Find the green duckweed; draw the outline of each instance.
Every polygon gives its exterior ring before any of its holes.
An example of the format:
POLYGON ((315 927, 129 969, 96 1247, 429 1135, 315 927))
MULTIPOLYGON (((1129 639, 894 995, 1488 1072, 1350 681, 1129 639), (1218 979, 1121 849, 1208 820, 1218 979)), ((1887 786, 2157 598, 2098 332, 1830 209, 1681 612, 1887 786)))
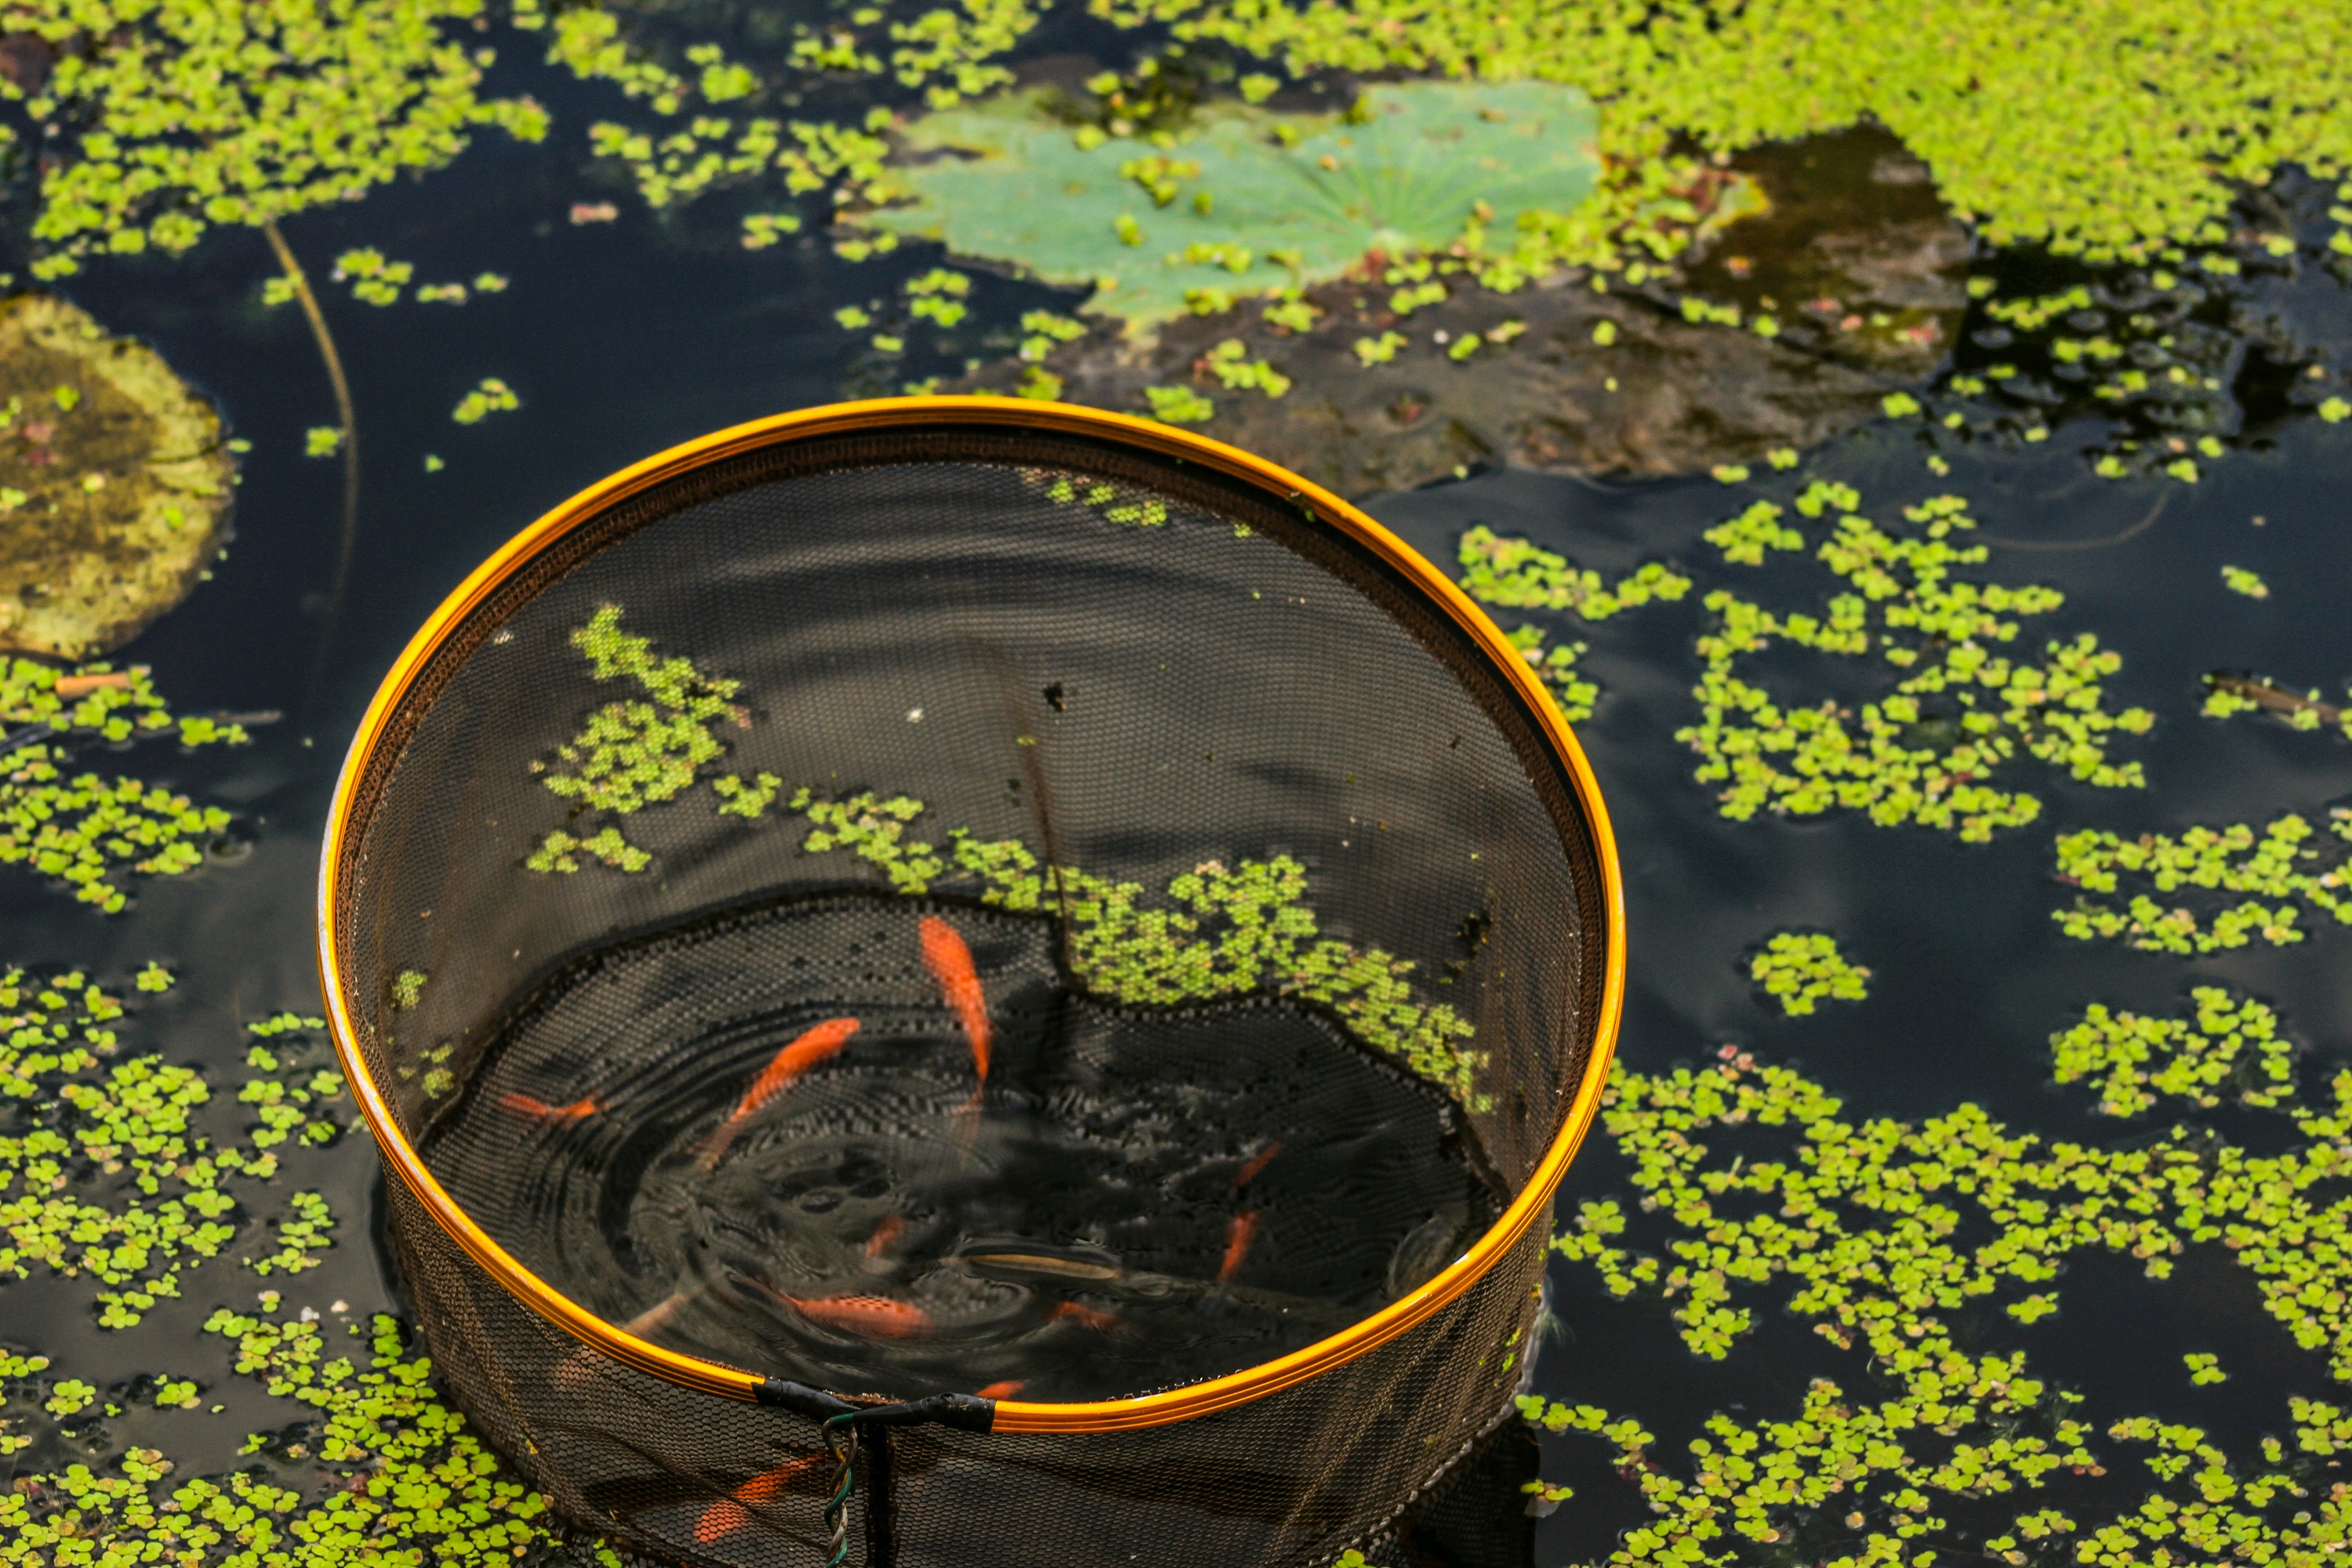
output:
POLYGON ((1589 649, 1589 644, 1579 642, 1545 647, 1545 633, 1542 627, 1525 624, 1507 635, 1510 642, 1544 678, 1548 690, 1565 721, 1574 725, 1591 718, 1600 695, 1600 685, 1581 673, 1578 661, 1589 649))
MULTIPOLYGON (((1370 251, 1444 250, 1465 228, 1580 203, 1593 183, 1590 106, 1580 93, 1547 84, 1407 82, 1372 86, 1348 117, 1286 115, 1219 98, 1176 125, 1074 135, 1051 90, 1017 93, 913 121, 900 132, 909 153, 956 149, 971 156, 918 159, 892 168, 856 221, 877 231, 943 241, 956 253, 1019 265, 1045 282, 1095 289, 1086 307, 1140 330, 1177 317, 1203 300, 1275 295, 1337 277, 1370 251), (1176 200, 1189 189, 1211 201, 1176 200)), ((1418 276, 1391 276, 1391 308, 1405 313, 1448 295, 1426 258, 1414 258, 1418 276)))
POLYGON ((1607 164, 1626 173, 1591 205, 1622 210, 1650 193, 1644 180, 1678 184, 1667 146, 1678 133, 1713 153, 1877 119, 1933 166, 1944 196, 1998 245, 2037 244, 2096 259, 2145 258, 2224 237, 2233 182, 2260 182, 2286 162, 2333 176, 2352 162, 2352 132, 2335 113, 2336 86, 2321 63, 2352 47, 2352 19, 2271 5, 2221 11, 2186 0, 2082 5, 2046 0, 1990 14, 1957 3, 1845 8, 1830 26, 1806 1, 1612 0, 1565 8, 1531 0, 1372 0, 1346 7, 1265 0, 1098 0, 1097 10, 1119 22, 1170 21, 1180 38, 1214 38, 1300 73, 1322 69, 1563 82, 1586 90, 1601 107, 1600 145, 1607 164))
POLYGON ((1188 387, 1154 385, 1143 389, 1150 416, 1160 422, 1174 425, 1204 423, 1215 415, 1214 405, 1188 387))
POLYGON ((1820 1000, 1864 1001, 1871 970, 1851 963, 1840 951, 1834 938, 1824 932, 1783 932, 1774 933, 1748 963, 1749 977, 1779 1004, 1784 1016, 1798 1016, 1811 1015, 1820 1000))
MULTIPOLYGON (((2148 834, 2128 840, 2105 830, 2084 829, 2057 839, 2058 879, 2084 889, 2072 907, 2053 911, 2064 934, 2080 939, 2121 938, 2133 947, 2183 955, 2211 953, 2260 942, 2283 946, 2304 941, 2304 909, 2352 925, 2352 890, 2347 890, 2345 854, 2324 839, 2313 843, 2317 830, 2302 816, 2287 813, 2258 830, 2244 822, 2216 829, 2198 825, 2177 836, 2148 834), (2150 894, 2172 894, 2187 889, 2199 896, 2195 904, 2166 905, 2150 894), (2119 903, 2127 877, 2135 889, 2119 903)), ((2352 842, 2352 810, 2338 808, 2329 815, 2332 837, 2352 842)))
MULTIPOLYGON (((2302 1141, 2284 1153, 2259 1157, 2191 1127, 2113 1149, 2017 1133, 1970 1104, 1921 1122, 1847 1118, 1822 1085, 1727 1045, 1710 1066, 1645 1073, 1617 1066, 1601 1118, 1640 1201, 1587 1198, 1553 1244, 1616 1296, 1660 1299, 1694 1353, 1720 1360, 1755 1331, 1769 1300, 1838 1349, 1869 1355, 1859 1382, 1815 1376, 1786 1414, 1747 1420, 1717 1409, 1678 1466, 1664 1462, 1639 1420, 1591 1405, 1523 1396, 1521 1411, 1544 1430, 1603 1441, 1654 1516, 1623 1534, 1611 1564, 1727 1566, 1772 1544, 1801 1540, 1809 1558, 1837 1564, 1918 1565, 1978 1550, 1954 1526, 1959 1509, 1979 1522, 1986 1500, 2013 1511, 1980 1550, 2013 1565, 2065 1560, 2108 1568, 2229 1559, 2315 1567, 2352 1539, 2352 1490, 2323 1468, 2327 1457, 2352 1447, 2352 1420, 2335 1405, 2297 1396, 2289 1403, 2296 1448, 2265 1438, 2258 1462, 2233 1460, 2197 1428, 2130 1415, 2104 1427, 2107 1443, 2143 1447, 2149 1489, 2105 1523, 2078 1520, 2035 1494, 2086 1495, 2072 1478, 2104 1478, 2124 1457, 2103 1455, 2083 1397, 2033 1376, 1985 1306, 2024 1326, 2062 1310, 2053 1283, 2070 1255, 2091 1249, 2127 1255, 2161 1280, 2188 1247, 2216 1244, 2254 1279, 2265 1308, 2304 1348, 2326 1352, 2335 1377, 2352 1381, 2352 1304, 2336 1278, 2352 1229, 2352 1204, 2335 1195, 2352 1157, 2352 1072, 2338 1076, 2326 1106, 2296 1102, 2269 1009, 2200 989, 2194 1030, 2123 1023, 2096 1008, 2057 1043, 2061 1081, 2096 1079, 2109 1110, 2131 1115, 2165 1092, 2207 1107, 2227 1083, 2242 1104, 2283 1110, 2302 1141)), ((2204 1351, 2183 1357, 2194 1383, 2221 1381, 2218 1356, 2204 1351)))
POLYGON ((1044 360, 1056 344, 1074 341, 1086 335, 1088 329, 1083 321, 1050 311, 1041 310, 1025 311, 1021 318, 1022 338, 1018 353, 1023 361, 1033 363, 1044 360))
POLYGON ((180 875, 202 864, 202 846, 227 829, 229 814, 131 777, 67 773, 69 742, 119 743, 137 738, 175 735, 184 747, 245 742, 243 727, 200 717, 173 718, 142 666, 119 671, 101 662, 71 674, 26 659, 11 659, 0 668, 0 721, 25 742, 5 754, 6 772, 0 774, 0 864, 23 864, 73 889, 78 899, 113 913, 127 907, 129 875, 180 875), (61 679, 75 695, 59 695, 61 679))
MULTIPOLYGON (((1568 612, 1587 622, 1597 622, 1651 603, 1679 601, 1692 585, 1690 580, 1660 563, 1649 563, 1607 587, 1597 572, 1575 567, 1563 556, 1545 551, 1525 539, 1502 537, 1481 524, 1465 531, 1456 547, 1461 585, 1473 598, 1496 606, 1568 612)), ((1590 719, 1601 688, 1580 671, 1577 661, 1590 647, 1581 642, 1545 647, 1546 631, 1535 625, 1523 625, 1508 636, 1512 643, 1542 675, 1564 718, 1572 724, 1590 719)))
POLYGON ((1414 965, 1381 949, 1322 937, 1309 904, 1305 867, 1286 855, 1265 860, 1207 861, 1171 879, 1157 901, 1138 883, 1113 882, 1068 866, 1047 868, 1020 840, 982 841, 955 828, 941 845, 909 837, 908 827, 925 810, 920 801, 866 793, 832 802, 802 789, 788 806, 811 825, 802 847, 810 854, 846 850, 881 871, 895 892, 913 898, 977 879, 982 900, 1011 911, 1057 914, 1066 927, 1073 972, 1095 993, 1128 1004, 1170 1004, 1266 991, 1328 1005, 1357 1036, 1479 1111, 1491 1103, 1474 1085, 1486 1057, 1468 1047, 1474 1027, 1448 1006, 1417 1002, 1409 977, 1414 965))
MULTIPOLYGON (((571 635, 570 641, 590 662, 595 681, 626 678, 642 689, 645 698, 610 702, 593 711, 578 733, 556 752, 554 763, 533 763, 531 770, 549 792, 575 804, 575 811, 601 811, 622 816, 675 797, 694 784, 700 768, 720 757, 726 748, 709 730, 722 717, 743 728, 750 723, 748 712, 730 701, 740 683, 702 674, 688 658, 656 657, 650 639, 621 631, 619 608, 607 605, 571 635)), ((650 855, 628 844, 615 826, 583 837, 562 828, 549 832, 525 863, 532 870, 570 874, 578 870, 583 853, 631 873, 649 864, 650 855)))
POLYGON ((1213 347, 1202 358, 1202 364, 1227 391, 1255 389, 1270 398, 1279 398, 1288 392, 1293 383, 1265 360, 1247 360, 1245 346, 1240 339, 1228 339, 1213 347))
POLYGON ((2075 1026, 2052 1037, 2055 1081, 2062 1084, 2088 1080, 2097 1085, 2101 1112, 2118 1117, 2136 1116, 2168 1095, 2207 1110, 2229 1101, 2252 1107, 2274 1108, 2294 1091, 2293 1044, 2279 1034, 2276 1014, 2259 1001, 2235 1000, 2222 988, 2200 985, 2192 994, 2196 1013, 2189 1019, 2156 1019, 2093 1004, 2075 1026))
POLYGON ((2270 589, 2263 578, 2256 573, 2249 569, 2224 564, 2220 570, 2224 584, 2229 591, 2252 598, 2262 599, 2269 597, 2270 589))
MULTIPOLYGON (((331 1109, 345 1094, 341 1076, 326 1068, 301 1073, 258 1046, 247 1064, 257 1070, 236 1098, 256 1119, 239 1140, 217 1141, 197 1126, 214 1090, 202 1071, 148 1055, 122 1059, 116 1028, 125 1007, 79 971, 41 978, 12 967, 0 975, 0 1113, 10 1131, 0 1138, 0 1280, 29 1279, 36 1267, 95 1282, 99 1323, 112 1330, 132 1326, 162 1299, 178 1297, 187 1270, 223 1253, 240 1233, 245 1216, 231 1183, 268 1184, 278 1174, 280 1147, 291 1142, 325 1145, 341 1134, 331 1109)), ((260 1273, 299 1271, 328 1244, 334 1221, 317 1194, 301 1193, 273 1221, 277 1247, 247 1260, 260 1273)))
MULTIPOLYGON (((907 837, 922 802, 867 793, 828 802, 802 786, 783 805, 811 826, 802 847, 811 855, 845 849, 882 872, 895 892, 919 898, 944 880, 978 879, 982 898, 1013 911, 1058 914, 1067 928, 1074 968, 1098 993, 1127 1003, 1170 1003, 1265 991, 1328 1005, 1357 1035, 1478 1110, 1488 1102, 1473 1086, 1485 1057, 1465 1046, 1474 1029, 1451 1008, 1415 1000, 1408 960, 1318 935, 1302 865, 1289 858, 1204 863, 1171 881, 1155 908, 1141 885, 1094 878, 1074 867, 1045 868, 1019 839, 981 842, 958 827, 942 847, 907 837)), ((604 706, 549 764, 533 764, 546 787, 581 808, 624 816, 679 798, 726 750, 708 728, 722 716, 747 726, 749 715, 732 702, 740 683, 706 675, 685 657, 659 658, 649 639, 622 631, 619 608, 606 605, 570 637, 600 680, 628 677, 650 698, 604 706)), ((1023 475, 1056 504, 1085 506, 1117 526, 1159 526, 1169 517, 1163 500, 1115 485, 1036 468, 1023 475)), ((561 828, 547 833, 523 865, 541 873, 576 874, 585 856, 634 873, 653 860, 609 825, 589 837, 561 828)), ((767 817, 785 784, 775 773, 711 775, 716 814, 756 823, 767 817)), ((453 1086, 438 1063, 425 1087, 429 1096, 453 1086)), ((395 981, 395 1000, 422 989, 424 975, 395 981)))
POLYGON ((2312 688, 2299 693, 2266 678, 2215 672, 2207 675, 2208 695, 2200 711, 2208 718, 2226 718, 2241 713, 2269 712, 2293 728, 2308 731, 2329 729, 2352 738, 2352 711, 2324 700, 2319 689, 2312 688))
POLYGON ((453 410, 451 416, 455 422, 466 425, 476 424, 492 413, 515 410, 520 406, 519 396, 506 382, 497 377, 485 377, 477 387, 467 392, 453 410))
MULTIPOLYGON (((509 1568, 519 1555, 562 1547, 541 1497, 510 1476, 434 1389, 429 1359, 410 1350, 399 1322, 385 1315, 343 1331, 362 1342, 342 1345, 327 1322, 283 1320, 274 1291, 254 1316, 216 1310, 204 1329, 236 1346, 237 1373, 308 1409, 296 1427, 250 1438, 246 1450, 316 1460, 327 1482, 314 1496, 269 1482, 255 1468, 212 1479, 167 1479, 176 1467, 157 1450, 131 1448, 103 1467, 78 1462, 0 1492, 0 1566, 24 1568, 163 1562, 227 1568, 338 1568, 362 1563, 428 1561, 452 1568, 509 1568)), ((39 1358, 12 1363, 0 1356, 0 1375, 29 1376, 39 1358)), ((49 1408, 81 1397, 85 1384, 58 1384, 49 1408)), ((594 1553, 602 1568, 619 1568, 618 1557, 605 1548, 594 1553)))
POLYGON ((37 277, 63 277, 94 253, 184 252, 214 224, 260 225, 317 205, 346 200, 402 174, 436 169, 466 148, 473 128, 492 124, 524 141, 544 135, 546 113, 531 100, 483 99, 477 91, 491 53, 459 42, 443 28, 481 15, 481 0, 368 0, 331 8, 148 4, 145 0, 14 0, 0 6, 0 32, 43 39, 58 63, 29 86, 0 75, 0 97, 26 128, 46 127, 32 237, 43 249, 32 267, 37 277))
POLYGON ((1464 590, 1481 602, 1505 606, 1570 612, 1588 621, 1598 621, 1654 601, 1674 602, 1686 595, 1692 581, 1659 563, 1648 563, 1607 588, 1597 572, 1574 567, 1567 559, 1522 539, 1503 538, 1481 524, 1465 532, 1456 550, 1464 590))
MULTIPOLYGON (((2097 787, 2139 787, 2144 782, 2139 763, 2111 762, 2107 747, 2118 735, 2144 733, 2155 721, 2144 709, 2107 709, 2102 683, 2121 663, 2089 633, 2045 643, 2041 665, 1995 651, 2018 637, 2021 618, 2058 609, 2063 596, 2051 587, 1977 583, 1956 575, 1954 568, 1982 563, 1988 551, 1952 540, 1976 525, 1960 497, 1940 496, 1903 510, 1911 530, 1890 531, 1856 513, 1862 499, 1850 487, 1817 480, 1793 502, 1801 517, 1840 514, 1811 556, 1839 584, 1816 613, 1777 613, 1724 588, 1705 598, 1715 626, 1697 641, 1706 667, 1697 689, 1701 721, 1676 733, 1703 758, 1696 778, 1718 785, 1722 815, 1744 821, 1763 811, 1797 816, 1858 808, 1881 826, 1917 824, 1981 843, 1997 828, 2032 822, 2042 808, 2037 796, 1991 781, 2019 756, 2030 756, 2097 787), (1848 658, 1875 653, 1901 677, 1875 701, 1784 707, 1739 668, 1781 644, 1848 658)), ((1761 566, 1771 553, 1801 552, 1807 540, 1775 502, 1760 501, 1706 534, 1731 563, 1761 566)))
POLYGON ((347 250, 337 257, 330 276, 335 281, 350 280, 353 298, 382 308, 398 303, 404 288, 415 274, 414 263, 390 260, 373 247, 347 250))

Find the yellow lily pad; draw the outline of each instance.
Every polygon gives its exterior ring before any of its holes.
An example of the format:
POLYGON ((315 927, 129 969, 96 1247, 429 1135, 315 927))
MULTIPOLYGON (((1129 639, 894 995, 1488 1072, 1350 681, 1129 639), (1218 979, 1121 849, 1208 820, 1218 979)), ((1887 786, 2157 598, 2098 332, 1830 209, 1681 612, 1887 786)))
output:
POLYGON ((89 314, 58 296, 35 291, 0 300, 0 649, 83 659, 123 644, 184 598, 219 550, 230 512, 233 469, 216 410, 182 381, 152 348, 131 339, 110 336, 89 314))

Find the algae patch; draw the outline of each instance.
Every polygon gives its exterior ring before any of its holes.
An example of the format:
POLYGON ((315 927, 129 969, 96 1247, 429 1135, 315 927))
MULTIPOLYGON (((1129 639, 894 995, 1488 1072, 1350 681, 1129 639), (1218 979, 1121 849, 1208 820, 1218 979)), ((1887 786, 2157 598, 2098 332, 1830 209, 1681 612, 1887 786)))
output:
POLYGON ((898 235, 942 240, 955 253, 1022 266, 1046 282, 1098 287, 1089 309, 1144 328, 1184 311, 1188 290, 1255 291, 1333 279, 1368 250, 1441 249, 1475 219, 1509 226, 1523 211, 1564 211, 1585 200, 1597 174, 1591 109, 1580 92, 1547 83, 1417 83, 1371 87, 1349 116, 1309 120, 1225 102, 1202 110, 1189 138, 1158 143, 1077 135, 1049 115, 1044 95, 1014 95, 926 117, 906 130, 907 150, 923 159, 896 172, 909 204, 865 213, 856 222, 898 235))
POLYGON ((89 315, 56 296, 30 292, 0 302, 0 648, 68 658, 89 657, 124 643, 184 598, 219 548, 229 515, 232 469, 216 412, 176 376, 155 351, 131 340, 109 337, 89 315))

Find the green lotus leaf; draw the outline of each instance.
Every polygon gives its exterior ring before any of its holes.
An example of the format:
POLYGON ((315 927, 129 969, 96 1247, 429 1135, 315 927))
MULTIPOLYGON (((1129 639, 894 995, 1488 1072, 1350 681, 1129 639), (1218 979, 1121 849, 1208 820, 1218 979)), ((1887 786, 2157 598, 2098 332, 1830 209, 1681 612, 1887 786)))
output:
POLYGON ((1169 146, 1113 138, 1089 148, 1049 113, 1043 94, 1015 94, 928 116, 907 129, 907 151, 920 160, 895 170, 896 188, 912 200, 863 214, 856 221, 907 237, 938 239, 960 255, 1019 265, 1047 283, 1099 285, 1087 310, 1124 319, 1131 331, 1181 313, 1188 289, 1243 293, 1332 278, 1369 249, 1434 248, 1453 242, 1482 201, 1503 228, 1523 211, 1570 209, 1591 194, 1597 170, 1592 107, 1579 90, 1549 84, 1422 82, 1367 89, 1357 120, 1276 114, 1232 103, 1202 110, 1190 136, 1169 146))

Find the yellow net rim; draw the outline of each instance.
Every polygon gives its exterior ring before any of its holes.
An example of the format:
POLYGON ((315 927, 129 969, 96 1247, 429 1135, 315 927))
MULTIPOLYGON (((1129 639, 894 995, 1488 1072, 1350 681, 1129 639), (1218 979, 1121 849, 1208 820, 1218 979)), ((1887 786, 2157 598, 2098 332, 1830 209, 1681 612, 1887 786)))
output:
POLYGON ((336 787, 325 831, 316 917, 320 975, 332 1037, 347 1079, 388 1166, 441 1228, 505 1289, 567 1335, 647 1374, 722 1397, 755 1401, 763 1376, 670 1350, 630 1334, 577 1305, 522 1265, 466 1215, 426 1167, 371 1079, 344 1000, 338 938, 342 847, 369 763, 406 692, 447 637, 497 587, 556 541, 626 498, 693 469, 782 442, 893 426, 994 424, 1089 437, 1199 464, 1307 508, 1407 579, 1473 639, 1521 699, 1570 778, 1592 837, 1606 928, 1603 982, 1586 1068, 1553 1142, 1507 1211, 1465 1254, 1420 1288, 1332 1336, 1284 1356, 1215 1379, 1134 1398, 1068 1404, 998 1401, 992 1430, 1006 1432, 1096 1432, 1162 1426, 1246 1404, 1333 1370, 1406 1332, 1457 1298, 1507 1253, 1545 1212, 1595 1116, 1615 1049, 1626 986, 1622 873, 1607 812, 1590 763, 1536 674, 1486 615, 1444 574, 1368 515, 1313 483, 1238 448, 1151 420, 1055 402, 931 395, 835 404, 751 421, 672 447, 593 484, 543 515, 487 559, 430 616, 384 677, 354 736, 336 787))

